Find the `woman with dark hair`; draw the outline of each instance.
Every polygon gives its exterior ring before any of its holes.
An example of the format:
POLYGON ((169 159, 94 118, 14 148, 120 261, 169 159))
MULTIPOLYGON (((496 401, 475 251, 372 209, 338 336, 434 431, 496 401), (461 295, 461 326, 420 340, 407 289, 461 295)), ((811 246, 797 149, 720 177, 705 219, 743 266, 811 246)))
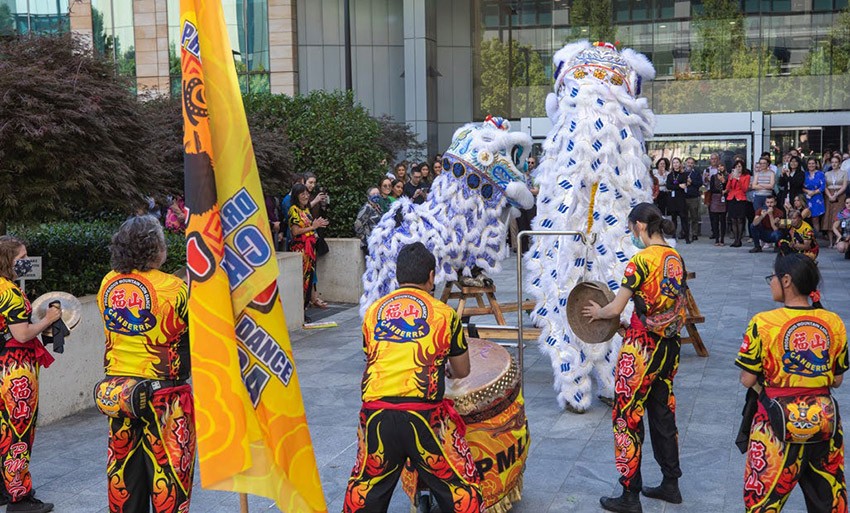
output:
POLYGON ((682 502, 677 480, 682 476, 679 461, 673 380, 678 366, 680 346, 679 332, 685 323, 686 272, 684 263, 678 252, 667 244, 663 234, 674 235, 675 229, 671 220, 663 218, 658 208, 650 203, 640 203, 627 216, 633 244, 639 249, 628 263, 618 293, 612 302, 603 307, 592 301, 581 312, 590 320, 619 318, 630 299, 634 302, 634 310, 624 336, 615 371, 616 390, 613 417, 616 468, 621 474, 622 495, 618 497, 604 497, 599 500, 604 510, 619 512, 641 512, 640 494, 677 504, 682 502), (662 470, 663 480, 659 487, 642 487, 641 468, 644 411, 647 415, 654 455, 662 470))
POLYGON ((293 199, 293 204, 288 214, 288 223, 292 236, 289 251, 301 252, 303 261, 303 290, 305 307, 312 304, 320 308, 326 308, 327 304, 318 297, 314 280, 317 255, 316 251, 317 229, 328 226, 328 221, 321 217, 314 219, 309 209, 310 193, 305 184, 296 184, 292 188, 291 195, 293 199))
POLYGON ((671 172, 667 174, 666 185, 669 192, 667 206, 667 211, 671 218, 674 229, 675 231, 677 224, 677 219, 681 220, 681 227, 680 237, 685 239, 686 244, 691 244, 691 235, 689 231, 689 223, 688 212, 685 197, 688 174, 683 167, 681 160, 677 157, 672 158, 672 168, 671 172))
POLYGON ((727 228, 726 219, 727 206, 724 191, 728 177, 725 164, 721 160, 717 165, 718 172, 709 177, 709 190, 711 197, 709 207, 709 214, 711 226, 711 230, 715 235, 715 246, 725 246, 724 240, 727 228))
POLYGON ((95 387, 95 403, 103 413, 109 415, 107 474, 109 511, 149 511, 152 504, 154 513, 173 513, 188 511, 193 481, 196 442, 190 371, 187 286, 179 277, 159 271, 167 256, 164 234, 157 220, 151 216, 138 216, 127 219, 112 237, 110 248, 112 269, 103 279, 96 299, 104 321, 106 339, 104 361, 106 378, 95 387), (144 387, 150 395, 132 408, 117 407, 115 397, 131 398, 139 387, 144 387))
POLYGON ((808 206, 811 211, 812 222, 812 226, 816 233, 822 230, 821 219, 825 212, 824 192, 826 188, 826 182, 824 173, 818 169, 819 165, 818 161, 814 158, 807 159, 807 166, 808 170, 805 176, 803 192, 807 198, 808 206))
POLYGON ((431 174, 430 166, 427 162, 423 162, 419 164, 418 168, 421 175, 421 181, 426 187, 430 187, 433 181, 433 177, 431 174))
POLYGON ((393 202, 397 200, 403 196, 405 181, 398 179, 392 182, 391 187, 390 201, 393 202))
POLYGON ((667 205, 669 196, 669 192, 667 186, 667 176, 670 171, 670 163, 668 159, 664 157, 658 159, 655 168, 652 172, 658 183, 658 193, 654 201, 655 205, 659 208, 663 215, 667 215, 667 205))
POLYGON ((745 167, 743 161, 737 159, 734 164, 732 173, 727 181, 724 191, 726 195, 727 205, 727 212, 730 231, 735 240, 729 247, 741 247, 744 230, 744 224, 747 217, 747 209, 748 203, 746 195, 749 188, 750 179, 749 175, 745 174, 745 167))
POLYGON ((829 390, 840 386, 848 366, 847 331, 839 315, 823 309, 818 290, 820 275, 815 262, 800 253, 776 257, 773 274, 766 277, 774 301, 783 304, 780 308, 755 314, 748 325, 735 364, 741 368, 740 382, 759 394, 758 407, 752 422, 745 470, 744 501, 747 512, 780 511, 791 491, 799 482, 808 511, 827 512, 847 511, 843 435, 837 405, 829 390))
POLYGON ((787 168, 783 166, 781 173, 778 179, 779 194, 778 199, 778 206, 787 212, 792 206, 794 198, 803 193, 802 192, 805 180, 805 173, 802 168, 802 162, 799 157, 791 155, 789 159, 787 168))
POLYGON ((790 210, 797 210, 800 214, 802 220, 807 223, 811 225, 812 221, 811 211, 808 206, 808 202, 805 194, 802 193, 793 198, 792 207, 788 212, 790 215, 790 210))
POLYGON ((35 498, 29 469, 35 432, 39 399, 39 367, 48 367, 54 360, 37 337, 61 316, 61 310, 56 307, 48 308, 44 318, 35 323, 31 323, 32 308, 25 294, 15 282, 19 276, 29 272, 26 247, 21 240, 11 236, 3 235, 0 239, 0 380, 4 386, 0 387, 0 399, 6 407, 0 408, 0 433, 2 440, 0 447, 0 461, 2 465, 3 492, 0 496, 1 504, 8 504, 6 511, 45 513, 53 510, 53 504, 43 502, 35 498))

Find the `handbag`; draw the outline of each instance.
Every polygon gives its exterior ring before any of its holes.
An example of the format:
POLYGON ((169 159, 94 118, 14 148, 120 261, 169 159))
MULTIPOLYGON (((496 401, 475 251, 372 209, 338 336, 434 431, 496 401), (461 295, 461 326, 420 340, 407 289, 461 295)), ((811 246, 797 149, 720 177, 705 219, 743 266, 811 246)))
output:
POLYGON ((147 407, 152 393, 152 380, 142 378, 122 376, 107 376, 96 384, 93 391, 95 405, 102 414, 112 418, 123 418, 138 419, 147 407))
POLYGON ((807 392, 785 396, 770 398, 763 390, 759 395, 759 400, 766 409, 771 427, 778 439, 787 443, 806 444, 822 442, 832 439, 837 431, 839 416, 838 405, 828 391, 820 393, 807 392))
POLYGON ((323 236, 317 236, 317 240, 315 246, 317 256, 323 256, 329 253, 329 246, 323 236))

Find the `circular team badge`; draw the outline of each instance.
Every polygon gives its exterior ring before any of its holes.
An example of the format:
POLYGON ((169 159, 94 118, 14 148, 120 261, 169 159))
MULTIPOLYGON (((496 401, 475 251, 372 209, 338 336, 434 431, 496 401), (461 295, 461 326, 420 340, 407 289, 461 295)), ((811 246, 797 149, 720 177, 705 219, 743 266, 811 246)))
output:
POLYGON ((420 298, 412 294, 399 294, 388 299, 378 307, 377 320, 374 331, 375 340, 379 340, 395 342, 412 342, 428 335, 431 329, 427 321, 429 313, 427 304, 420 298))
POLYGON ((135 278, 120 278, 109 284, 103 295, 104 311, 104 320, 107 330, 117 333, 131 335, 147 332, 156 326, 156 319, 152 311, 153 300, 151 291, 152 287, 147 281, 135 278))
POLYGON ((783 369, 786 373, 809 377, 821 376, 830 370, 829 358, 830 338, 828 330, 821 322, 814 318, 805 316, 793 319, 784 327, 782 336, 784 352, 782 359, 783 369))

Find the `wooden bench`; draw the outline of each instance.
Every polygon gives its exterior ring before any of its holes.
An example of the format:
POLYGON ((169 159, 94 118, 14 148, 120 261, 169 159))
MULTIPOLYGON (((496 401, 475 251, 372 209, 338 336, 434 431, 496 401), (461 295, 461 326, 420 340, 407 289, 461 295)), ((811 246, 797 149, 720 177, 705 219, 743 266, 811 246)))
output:
MULTIPOLYGON (((681 344, 689 343, 693 345, 698 356, 703 357, 709 357, 709 352, 705 346, 696 326, 696 324, 700 324, 705 322, 705 318, 701 313, 691 292, 689 287, 686 292, 686 314, 685 329, 687 336, 681 338, 681 344)), ((688 281, 696 278, 695 272, 688 272, 687 277, 688 281)))
POLYGON ((449 300, 458 299, 458 305, 456 309, 459 316, 462 319, 478 315, 492 315, 495 317, 497 324, 503 326, 507 324, 504 317, 503 310, 495 296, 495 286, 487 287, 472 287, 464 286, 456 281, 451 281, 446 284, 440 299, 444 303, 448 303, 449 300), (475 299, 477 306, 468 306, 467 303, 471 299, 475 299))

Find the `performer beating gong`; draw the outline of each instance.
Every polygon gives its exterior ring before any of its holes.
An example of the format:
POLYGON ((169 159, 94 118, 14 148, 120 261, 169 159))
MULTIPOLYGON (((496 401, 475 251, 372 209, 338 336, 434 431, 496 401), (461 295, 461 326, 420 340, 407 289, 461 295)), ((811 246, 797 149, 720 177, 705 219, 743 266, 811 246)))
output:
POLYGON ((644 437, 643 412, 647 411, 654 455, 661 468, 664 477, 660 487, 643 487, 644 495, 677 504, 682 502, 677 480, 681 475, 679 461, 673 380, 678 366, 680 343, 679 332, 685 322, 685 301, 686 275, 684 263, 678 252, 667 244, 662 232, 673 236, 674 227, 671 221, 663 218, 658 208, 650 203, 640 203, 629 213, 628 220, 633 244, 640 250, 628 263, 618 293, 612 302, 603 307, 593 301, 581 311, 590 320, 618 318, 631 298, 634 302, 634 311, 624 336, 615 371, 615 402, 612 415, 615 444, 615 465, 621 475, 622 495, 618 497, 604 497, 599 500, 605 510, 624 513, 640 513, 642 509, 639 495, 642 486, 641 471, 641 448, 644 437))
POLYGON ((358 435, 358 453, 345 495, 343 509, 345 513, 387 511, 394 488, 408 459, 418 471, 420 480, 428 487, 443 512, 474 513, 483 511, 483 500, 478 484, 480 480, 469 448, 464 438, 465 425, 450 401, 444 400, 445 376, 463 378, 471 372, 468 348, 457 312, 429 295, 434 287, 436 259, 421 242, 417 242, 403 247, 398 255, 396 273, 400 288, 374 302, 365 313, 363 327, 364 349, 367 360, 362 383, 362 405, 358 435))

